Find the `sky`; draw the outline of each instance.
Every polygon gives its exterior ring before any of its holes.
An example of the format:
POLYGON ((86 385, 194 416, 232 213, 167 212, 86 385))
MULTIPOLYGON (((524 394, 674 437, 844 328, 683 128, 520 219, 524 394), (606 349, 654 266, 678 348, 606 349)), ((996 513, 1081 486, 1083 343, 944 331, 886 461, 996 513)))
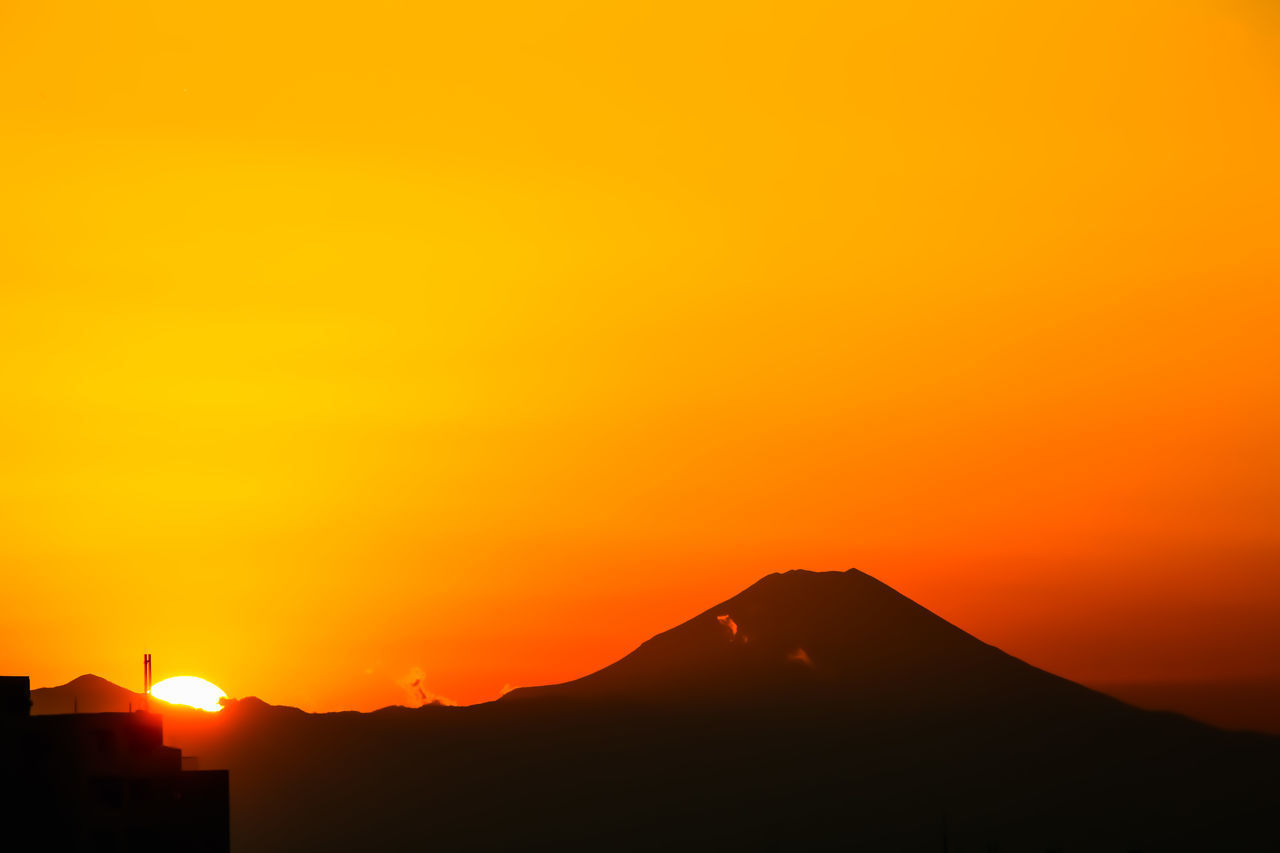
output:
POLYGON ((144 650, 159 677, 201 675, 230 693, 313 710, 368 709, 415 699, 408 682, 462 704, 589 673, 775 570, 860 568, 1014 656, 1085 683, 1280 680, 1280 126, 1280 14, 1263 0, 590 3, 71 2, 8 0, 0 19, 0 669, 51 686, 89 671, 139 689, 144 650))

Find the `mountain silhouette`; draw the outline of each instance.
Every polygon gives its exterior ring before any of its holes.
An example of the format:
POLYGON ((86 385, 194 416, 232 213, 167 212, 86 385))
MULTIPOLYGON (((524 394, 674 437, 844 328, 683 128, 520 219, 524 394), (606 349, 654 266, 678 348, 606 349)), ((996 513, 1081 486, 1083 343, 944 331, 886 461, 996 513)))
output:
POLYGON ((141 693, 136 693, 93 674, 85 674, 65 684, 54 687, 33 689, 30 695, 33 714, 48 714, 118 712, 141 709, 146 697, 141 693))
POLYGON ((1280 737, 1217 730, 1174 714, 1143 711, 1030 666, 982 642, 861 572, 797 572, 770 575, 738 595, 645 643, 614 664, 574 682, 512 691, 499 701, 473 706, 310 714, 249 699, 229 703, 220 715, 177 709, 164 715, 168 742, 200 757, 201 766, 230 768, 234 849, 348 850, 400 846, 454 849, 759 849, 1188 851, 1278 849, 1280 737))
POLYGON ((583 678, 563 684, 512 690, 501 701, 515 702, 539 699, 573 699, 767 704, 800 700, 834 702, 894 713, 940 704, 952 709, 1006 702, 1015 695, 1021 702, 1117 711, 1119 702, 1028 665, 975 638, 867 574, 856 570, 820 573, 798 570, 767 576, 738 595, 653 638, 616 663, 583 678))

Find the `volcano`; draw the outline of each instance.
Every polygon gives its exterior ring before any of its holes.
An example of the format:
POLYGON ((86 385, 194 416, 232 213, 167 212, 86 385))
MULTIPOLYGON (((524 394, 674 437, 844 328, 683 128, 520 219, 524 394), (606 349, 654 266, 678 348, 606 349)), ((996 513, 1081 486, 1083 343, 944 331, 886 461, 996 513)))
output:
POLYGON ((653 638, 616 663, 574 682, 510 691, 501 701, 556 700, 626 701, 643 703, 724 704, 740 707, 789 705, 802 702, 891 715, 944 707, 950 714, 963 709, 991 711, 1012 705, 1027 714, 1032 707, 1104 712, 1122 711, 1120 702, 1035 668, 970 635, 860 570, 817 572, 799 570, 769 575, 734 597, 653 638))

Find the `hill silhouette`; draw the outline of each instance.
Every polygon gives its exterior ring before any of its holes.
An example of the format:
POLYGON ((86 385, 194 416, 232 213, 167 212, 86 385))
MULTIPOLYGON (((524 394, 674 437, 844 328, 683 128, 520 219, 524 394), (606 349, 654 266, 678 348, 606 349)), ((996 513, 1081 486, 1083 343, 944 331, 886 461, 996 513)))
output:
POLYGON ((40 688, 31 690, 32 714, 49 714, 115 712, 142 709, 145 698, 142 693, 136 693, 98 676, 86 673, 65 684, 54 687, 40 688))
POLYGON ((200 756, 202 766, 231 768, 234 847, 241 850, 350 850, 396 845, 461 849, 848 848, 874 850, 1226 850, 1277 849, 1280 737, 1220 731, 1176 715, 1143 711, 1025 664, 964 632, 863 573, 772 574, 733 598, 654 638, 608 668, 566 684, 516 690, 486 705, 313 714, 249 699, 229 703, 223 713, 166 712, 168 741, 200 756))

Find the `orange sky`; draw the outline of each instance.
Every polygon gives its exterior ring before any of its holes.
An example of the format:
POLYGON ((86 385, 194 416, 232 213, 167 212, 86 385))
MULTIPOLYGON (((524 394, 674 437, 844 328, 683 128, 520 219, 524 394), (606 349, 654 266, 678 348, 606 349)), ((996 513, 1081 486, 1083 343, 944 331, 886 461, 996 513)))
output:
POLYGON ((1080 681, 1280 677, 1280 100, 1280 19, 1264 0, 832 3, 190 3, 9 0, 0 12, 0 665, 46 686, 89 671, 138 688, 142 651, 155 654, 157 676, 200 674, 229 692, 312 709, 372 708, 406 699, 397 681, 419 669, 431 691, 465 702, 589 672, 773 570, 862 568, 1008 652, 1080 681))

